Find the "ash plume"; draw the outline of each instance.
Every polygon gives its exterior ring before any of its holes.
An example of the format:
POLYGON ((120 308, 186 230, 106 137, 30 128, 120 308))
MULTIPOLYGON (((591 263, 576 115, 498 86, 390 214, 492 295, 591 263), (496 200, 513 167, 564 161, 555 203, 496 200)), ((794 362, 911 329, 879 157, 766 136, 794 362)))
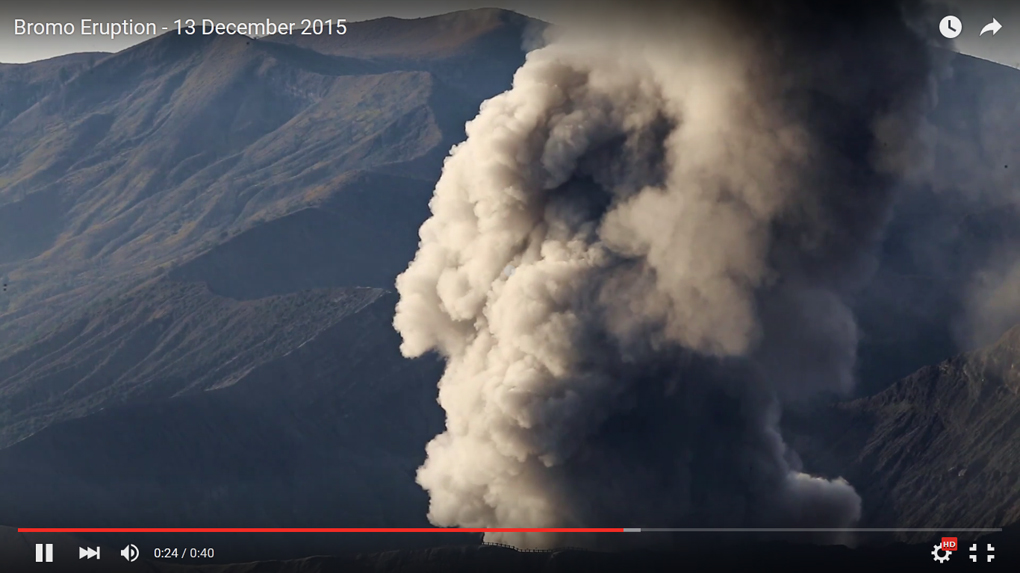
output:
MULTIPOLYGON (((802 474, 777 429, 783 404, 852 387, 857 338, 855 320, 844 299, 867 280, 897 182, 921 152, 913 137, 930 102, 930 65, 926 15, 912 3, 730 1, 589 9, 590 23, 556 29, 515 74, 512 90, 486 101, 445 163, 415 259, 397 281, 400 298, 394 323, 409 358, 435 349, 447 359, 438 398, 447 415, 447 430, 430 442, 417 482, 430 493, 430 521, 442 527, 844 527, 860 518, 860 500, 850 483, 802 474)), ((508 534, 487 538, 530 548, 563 544, 557 536, 508 534)))

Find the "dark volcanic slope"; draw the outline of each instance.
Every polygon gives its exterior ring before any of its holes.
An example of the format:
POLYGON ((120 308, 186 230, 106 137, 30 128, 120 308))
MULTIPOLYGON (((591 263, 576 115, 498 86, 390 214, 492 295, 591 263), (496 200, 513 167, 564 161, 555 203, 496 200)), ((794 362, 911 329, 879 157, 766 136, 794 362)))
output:
POLYGON ((296 349, 251 370, 229 388, 107 410, 82 418, 55 424, 0 452, 0 516, 21 526, 166 527, 347 527, 426 526, 427 498, 412 476, 424 458, 425 441, 442 429, 442 415, 433 395, 440 364, 433 359, 401 360, 397 350, 398 336, 389 326, 396 297, 355 294, 363 304, 344 303, 352 310, 296 349))
POLYGON ((108 53, 77 53, 28 64, 0 64, 0 126, 4 125, 42 99, 57 90, 79 73, 92 67, 108 53))
MULTIPOLYGON (((1016 327, 988 349, 962 355, 937 365, 926 367, 872 397, 841 404, 811 425, 813 431, 824 426, 828 431, 809 440, 802 436, 792 441, 811 466, 848 479, 864 498, 865 525, 880 527, 996 527, 1020 521, 1020 373, 1020 327, 1016 327)), ((924 534, 914 534, 901 537, 916 540, 924 534)))
POLYGON ((354 172, 337 179, 326 197, 314 207, 309 207, 230 237, 222 243, 170 272, 170 277, 179 280, 204 282, 214 293, 238 299, 249 299, 306 289, 334 286, 364 286, 389 288, 414 254, 418 243, 417 228, 428 215, 428 201, 431 196, 431 183, 421 180, 378 173, 354 172))
POLYGON ((116 405, 164 399, 190 391, 201 391, 232 384, 262 364, 284 355, 378 298, 381 292, 368 289, 313 291, 243 302, 212 295, 202 284, 159 281, 106 302, 25 349, 0 360, 1 446, 6 446, 54 422, 89 414, 116 405))
POLYGON ((505 89, 525 56, 521 40, 532 21, 509 13, 486 11, 447 15, 438 29, 429 21, 399 22, 408 40, 402 57, 345 54, 265 40, 163 36, 105 58, 84 55, 66 60, 78 73, 63 72, 51 61, 18 68, 16 77, 0 66, 0 89, 25 96, 0 126, 0 275, 8 287, 0 296, 0 520, 8 523, 141 525, 424 525, 428 499, 413 480, 427 441, 443 428, 435 397, 438 363, 403 360, 391 325, 394 299, 371 287, 388 288, 413 254, 443 159, 483 100, 505 89), (426 47, 429 36, 446 43, 441 51, 426 47))

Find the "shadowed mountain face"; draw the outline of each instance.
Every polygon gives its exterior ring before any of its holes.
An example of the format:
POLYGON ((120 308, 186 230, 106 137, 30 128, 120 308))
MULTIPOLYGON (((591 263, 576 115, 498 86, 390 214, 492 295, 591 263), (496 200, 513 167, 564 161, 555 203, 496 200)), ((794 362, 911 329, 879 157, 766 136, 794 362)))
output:
POLYGON ((215 293, 237 299, 249 299, 307 289, 329 287, 335 285, 355 285, 389 288, 414 254, 418 239, 417 228, 428 215, 428 201, 431 196, 431 185, 423 180, 377 173, 353 172, 336 180, 331 196, 316 207, 310 207, 267 222, 243 233, 225 238, 223 242, 170 271, 169 277, 175 280, 203 282, 215 293))
POLYGON ((533 22, 510 12, 484 11, 404 23, 410 44, 400 59, 336 53, 267 40, 161 37, 117 54, 76 56, 17 68, 17 76, 0 68, 0 87, 32 95, 0 129, 0 272, 7 287, 0 297, 0 430, 0 520, 11 523, 212 524, 426 526, 427 496, 413 481, 428 439, 443 429, 434 389, 441 369, 435 360, 405 361, 398 352, 399 337, 391 326, 394 298, 385 292, 413 255, 443 159, 483 100, 505 89, 525 56, 521 43, 533 22))
MULTIPOLYGON (((442 365, 434 359, 404 360, 393 327, 393 280, 413 255, 443 159, 483 100, 507 88, 540 24, 506 11, 480 10, 418 20, 383 19, 354 25, 342 41, 296 36, 260 39, 161 37, 117 54, 83 54, 22 66, 0 66, 0 273, 8 289, 0 293, 0 522, 29 526, 426 526, 427 496, 413 480, 427 441, 444 428, 435 390, 442 365)), ((1013 360, 1020 360, 1020 335, 1014 330, 993 347, 941 362, 959 353, 971 278, 1020 238, 1012 181, 1005 165, 1020 164, 1011 129, 1019 120, 1020 72, 962 56, 950 58, 953 75, 942 79, 935 114, 936 174, 904 190, 889 228, 875 279, 859 300, 862 398, 790 421, 790 442, 813 472, 847 477, 864 497, 866 524, 881 526, 994 526, 1020 520, 1017 399, 1013 360)), ((358 563, 423 565, 502 562, 509 555, 487 548, 463 553, 359 558, 358 563)), ((577 555, 551 554, 529 565, 554 569, 577 555)), ((336 562, 284 564, 282 570, 329 570, 336 562)))
POLYGON ((300 347, 340 321, 373 302, 382 292, 368 289, 346 290, 324 289, 242 302, 213 295, 201 284, 158 281, 105 303, 27 348, 0 361, 0 376, 4 381, 2 393, 4 403, 2 445, 7 446, 58 420, 94 413, 108 407, 141 401, 165 400, 178 395, 204 391, 232 385, 257 368, 300 347))
MULTIPOLYGON (((1020 376, 1020 326, 1009 331, 998 343, 986 349, 961 355, 936 365, 925 367, 874 396, 840 404, 823 413, 827 423, 816 421, 792 443, 811 465, 828 474, 842 475, 856 485, 865 503, 866 526, 915 528, 936 527, 993 527, 1020 521, 1020 376), (818 434, 819 427, 827 427, 826 433, 818 434)), ((927 538, 923 533, 898 536, 915 542, 927 538)))
MULTIPOLYGON (((341 209, 277 223, 279 229, 293 228, 309 217, 312 225, 346 228, 353 217, 365 229, 344 228, 337 237, 315 236, 315 240, 341 244, 374 243, 382 262, 349 261, 364 268, 369 284, 383 287, 412 253, 431 187, 449 147, 463 138, 465 122, 475 114, 482 100, 504 90, 523 58, 521 40, 530 20, 506 14, 491 21, 468 12, 452 18, 465 35, 455 38, 427 21, 415 22, 423 51, 403 59, 373 60, 318 52, 306 47, 237 37, 200 38, 166 35, 106 58, 82 55, 59 67, 51 61, 16 69, 28 79, 10 89, 34 94, 37 100, 20 103, 19 113, 0 124, 0 272, 11 285, 0 301, 2 345, 11 345, 73 309, 145 278, 161 268, 180 264, 236 235, 303 210, 333 206, 341 209), (342 207, 352 202, 375 203, 355 215, 342 207), (446 47, 436 55, 426 48, 429 36, 446 47), (474 80, 455 82, 450 70, 474 80), (360 198, 335 197, 346 192, 363 194, 360 198)), ((255 245, 261 239, 253 236, 231 246, 255 245)), ((0 70, 0 90, 14 72, 0 70)), ((323 286, 323 280, 310 278, 308 285, 323 286)))
MULTIPOLYGON (((170 527, 188 527, 200 522, 211 527, 230 527, 242 523, 255 527, 405 526, 426 526, 427 497, 413 482, 413 473, 424 458, 422 439, 442 429, 442 416, 433 394, 440 364, 434 360, 407 361, 399 358, 397 334, 388 328, 396 297, 374 289, 333 293, 330 299, 316 301, 324 327, 307 341, 264 363, 239 354, 233 362, 249 365, 245 372, 220 370, 220 379, 236 379, 230 387, 208 392, 191 392, 170 401, 158 395, 132 400, 130 389, 122 390, 132 405, 106 408, 95 414, 53 426, 0 451, 0 515, 17 517, 21 526, 46 524, 143 527, 154 522, 170 527)), ((230 346, 211 340, 195 340, 197 348, 218 349, 230 346)), ((189 380, 166 373, 162 377, 169 392, 173 380, 189 380)), ((276 321, 284 315, 265 312, 259 317, 276 321)), ((312 331, 294 320, 290 330, 312 331)), ((193 367, 202 366, 201 359, 182 361, 193 367)))
POLYGON ((0 126, 4 125, 50 94, 58 90, 80 72, 95 65, 96 61, 110 55, 105 53, 78 53, 29 64, 0 64, 0 126))

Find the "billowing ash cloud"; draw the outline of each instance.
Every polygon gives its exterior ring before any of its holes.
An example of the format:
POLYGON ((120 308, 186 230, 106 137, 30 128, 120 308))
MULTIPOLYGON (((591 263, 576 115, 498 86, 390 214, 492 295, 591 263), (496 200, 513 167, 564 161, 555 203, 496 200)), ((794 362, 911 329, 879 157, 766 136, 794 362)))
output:
MULTIPOLYGON (((394 323, 409 358, 436 349, 448 359, 438 398, 447 415, 447 430, 431 442, 417 480, 431 495, 430 519, 435 525, 474 527, 596 527, 849 526, 859 518, 860 500, 850 484, 801 474, 777 429, 783 403, 851 387, 857 340, 855 321, 843 299, 868 277, 897 179, 919 152, 912 143, 929 94, 928 44, 906 18, 915 12, 892 3, 714 2, 667 7, 647 5, 591 18, 599 24, 558 31, 549 44, 530 53, 509 91, 486 102, 445 164, 415 259, 397 281, 400 298, 394 323)), ((564 542, 553 536, 503 535, 489 538, 525 546, 548 546, 564 542)))

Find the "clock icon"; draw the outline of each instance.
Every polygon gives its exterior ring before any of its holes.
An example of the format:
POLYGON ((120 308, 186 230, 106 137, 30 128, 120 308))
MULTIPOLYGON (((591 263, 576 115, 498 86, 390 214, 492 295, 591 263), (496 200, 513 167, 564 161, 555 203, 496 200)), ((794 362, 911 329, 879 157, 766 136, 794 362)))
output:
POLYGON ((957 16, 949 15, 943 18, 940 23, 940 31, 943 36, 950 39, 956 38, 962 31, 962 22, 957 16))

